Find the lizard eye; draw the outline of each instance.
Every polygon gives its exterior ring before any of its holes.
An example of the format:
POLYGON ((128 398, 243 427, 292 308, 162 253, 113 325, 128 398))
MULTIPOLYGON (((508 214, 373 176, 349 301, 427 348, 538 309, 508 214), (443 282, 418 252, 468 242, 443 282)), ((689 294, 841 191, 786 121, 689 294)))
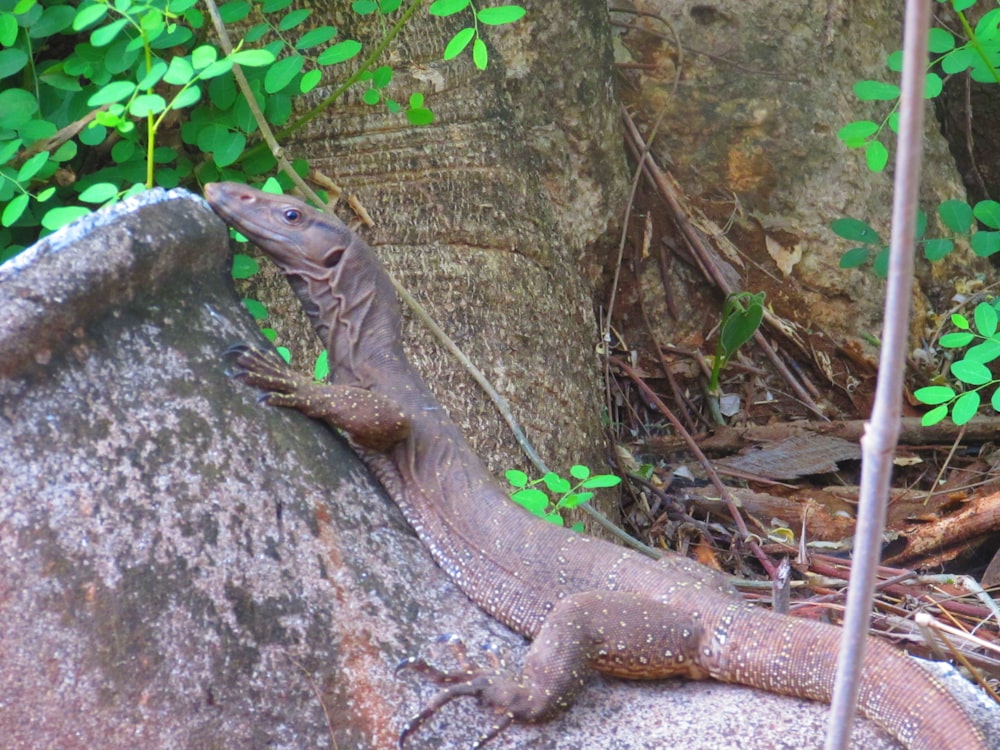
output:
POLYGON ((293 208, 286 208, 283 212, 283 217, 286 222, 291 223, 295 223, 300 220, 302 216, 302 212, 300 210, 293 208))

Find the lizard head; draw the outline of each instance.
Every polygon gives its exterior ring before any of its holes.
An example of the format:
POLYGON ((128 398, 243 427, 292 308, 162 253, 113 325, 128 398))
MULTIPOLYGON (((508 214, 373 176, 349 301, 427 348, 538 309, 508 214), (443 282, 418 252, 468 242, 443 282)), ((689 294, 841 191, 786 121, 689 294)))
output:
POLYGON ((204 185, 205 198, 218 215, 264 251, 279 267, 287 277, 330 355, 332 372, 336 364, 345 367, 349 377, 358 378, 365 359, 398 346, 399 313, 392 284, 378 260, 367 244, 335 216, 318 211, 294 197, 267 193, 239 183, 221 182, 204 185))
POLYGON ((206 199, 217 214, 263 250, 288 274, 324 277, 339 264, 354 235, 337 217, 317 211, 300 200, 291 196, 266 193, 239 183, 208 183, 204 188, 206 199))

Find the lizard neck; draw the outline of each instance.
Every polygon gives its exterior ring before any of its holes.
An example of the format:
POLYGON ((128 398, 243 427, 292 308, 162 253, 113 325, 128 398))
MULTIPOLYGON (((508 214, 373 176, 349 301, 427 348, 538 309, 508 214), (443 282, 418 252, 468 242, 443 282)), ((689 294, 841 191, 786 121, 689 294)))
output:
POLYGON ((400 340, 400 312, 393 286, 378 260, 367 246, 356 239, 347 250, 337 266, 322 273, 309 272, 297 266, 284 269, 296 294, 328 353, 331 382, 374 387, 378 381, 397 376, 405 361, 400 340))

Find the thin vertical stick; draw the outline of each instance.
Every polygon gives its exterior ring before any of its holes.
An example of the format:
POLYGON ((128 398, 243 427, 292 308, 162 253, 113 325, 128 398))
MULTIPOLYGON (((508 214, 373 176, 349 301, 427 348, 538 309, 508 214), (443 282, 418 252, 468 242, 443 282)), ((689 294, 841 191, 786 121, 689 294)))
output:
POLYGON ((906 0, 904 27, 904 56, 901 88, 899 137, 897 146, 890 253, 880 365, 872 414, 861 440, 863 462, 854 557, 825 750, 846 750, 854 718, 886 513, 893 454, 899 436, 904 369, 913 278, 914 248, 925 102, 923 96, 930 8, 930 0, 906 0))

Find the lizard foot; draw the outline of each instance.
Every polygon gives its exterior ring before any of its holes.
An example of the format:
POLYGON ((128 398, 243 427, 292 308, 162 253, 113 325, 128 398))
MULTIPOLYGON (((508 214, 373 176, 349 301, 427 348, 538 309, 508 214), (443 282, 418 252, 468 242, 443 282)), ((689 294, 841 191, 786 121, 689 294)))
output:
POLYGON ((460 669, 452 671, 442 670, 420 657, 410 657, 397 664, 396 672, 411 670, 427 677, 435 684, 443 686, 420 711, 406 723, 398 738, 398 748, 402 750, 407 739, 421 728, 423 724, 445 705, 456 698, 470 696, 478 698, 481 704, 492 706, 501 717, 472 745, 473 750, 483 747, 507 728, 516 718, 513 712, 491 699, 491 693, 496 686, 506 682, 504 662, 494 650, 487 650, 488 667, 477 666, 469 656, 467 647, 457 636, 449 635, 438 640, 449 643, 460 669))
POLYGON ((409 434, 410 421, 397 402, 386 396, 358 386, 319 383, 293 370, 275 353, 267 352, 246 344, 239 344, 229 348, 224 355, 234 357, 235 368, 230 375, 264 391, 260 400, 271 406, 296 409, 311 417, 324 420, 330 425, 346 432, 358 446, 380 452, 386 452, 409 434))
MULTIPOLYGON (((290 368, 276 353, 265 351, 248 344, 238 344, 230 347, 224 352, 224 356, 234 357, 234 362, 238 369, 232 371, 231 376, 242 380, 250 385, 270 392, 287 393, 294 391, 302 378, 290 368)), ((272 393, 267 393, 263 399, 268 400, 272 393)))

